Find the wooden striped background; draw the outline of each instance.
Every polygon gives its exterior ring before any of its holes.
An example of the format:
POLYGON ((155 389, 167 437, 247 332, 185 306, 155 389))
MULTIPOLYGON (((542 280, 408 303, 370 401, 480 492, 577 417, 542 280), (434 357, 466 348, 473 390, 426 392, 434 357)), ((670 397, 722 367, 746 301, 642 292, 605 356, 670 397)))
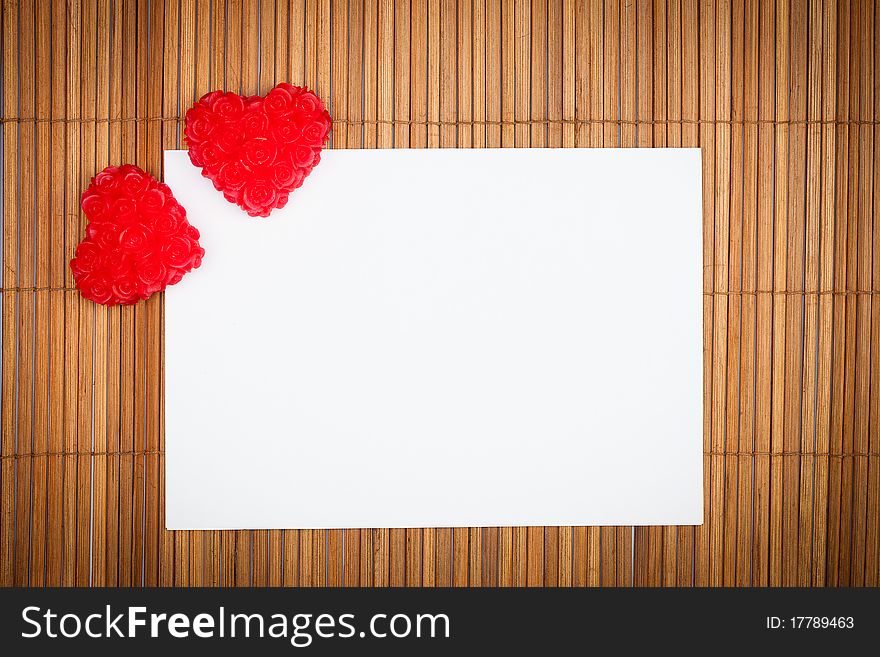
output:
MULTIPOLYGON (((262 0, 125 0, 16 2, 2 1, 2 469, 0 475, 0 583, 7 585, 878 585, 880 579, 880 222, 876 222, 880 43, 875 1, 523 0, 262 0), (705 524, 701 527, 559 527, 318 531, 167 532, 163 528, 163 300, 160 295, 134 307, 107 309, 79 299, 66 264, 85 227, 77 199, 93 174, 110 163, 134 162, 161 177, 163 149, 182 147, 180 117, 193 100, 215 87, 257 94, 281 80, 308 84, 331 105, 334 147, 602 147, 701 146, 704 165, 705 524)), ((664 294, 645 279, 643 289, 619 290, 637 303, 642 294, 664 294)))

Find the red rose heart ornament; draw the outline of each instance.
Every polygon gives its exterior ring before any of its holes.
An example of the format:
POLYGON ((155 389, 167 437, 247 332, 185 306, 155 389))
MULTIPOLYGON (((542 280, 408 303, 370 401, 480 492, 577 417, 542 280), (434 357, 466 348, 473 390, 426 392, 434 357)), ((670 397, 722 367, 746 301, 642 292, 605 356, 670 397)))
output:
POLYGON ((190 159, 225 197, 230 202, 238 205, 249 215, 267 217, 273 209, 285 207, 291 192, 298 188, 320 160, 320 154, 331 128, 331 118, 319 97, 306 88, 280 82, 265 96, 244 97, 231 92, 214 91, 204 95, 185 115, 185 133, 190 159))
POLYGON ((187 221, 185 209, 175 200, 170 188, 136 166, 127 165, 108 167, 94 177, 82 196, 81 205, 88 220, 85 237, 78 245, 70 265, 76 285, 83 297, 103 305, 132 304, 179 282, 186 273, 200 266, 205 251, 199 244, 199 231, 187 221))

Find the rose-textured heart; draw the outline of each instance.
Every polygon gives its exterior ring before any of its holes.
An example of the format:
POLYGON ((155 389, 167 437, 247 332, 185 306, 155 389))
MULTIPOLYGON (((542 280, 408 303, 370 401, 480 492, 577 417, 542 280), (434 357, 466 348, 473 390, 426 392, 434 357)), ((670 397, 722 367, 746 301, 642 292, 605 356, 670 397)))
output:
POLYGON ((291 192, 301 186, 304 179, 320 161, 320 154, 331 128, 331 118, 318 96, 308 89, 280 82, 265 96, 244 97, 230 92, 215 91, 205 95, 186 112, 185 133, 190 159, 226 198, 230 202, 238 205, 251 216, 267 217, 273 209, 285 207, 291 192))
POLYGON ((88 220, 85 237, 78 245, 70 265, 76 285, 84 298, 106 305, 132 304, 179 282, 186 273, 200 266, 204 251, 199 242, 199 231, 187 221, 185 209, 175 200, 170 188, 136 166, 126 165, 108 167, 94 177, 82 196, 81 205, 88 220))

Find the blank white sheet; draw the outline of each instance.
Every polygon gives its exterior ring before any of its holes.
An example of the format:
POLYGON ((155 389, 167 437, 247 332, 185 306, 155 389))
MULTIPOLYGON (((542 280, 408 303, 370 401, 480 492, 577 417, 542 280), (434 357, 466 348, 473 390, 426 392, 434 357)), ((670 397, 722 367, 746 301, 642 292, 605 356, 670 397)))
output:
POLYGON ((285 206, 266 219, 249 217, 225 200, 179 150, 165 152, 165 179, 203 237, 204 264, 167 292, 165 300, 166 526, 172 529, 297 528, 546 525, 673 525, 702 523, 702 258, 700 156, 698 149, 443 149, 439 150, 325 150, 320 164, 285 206))

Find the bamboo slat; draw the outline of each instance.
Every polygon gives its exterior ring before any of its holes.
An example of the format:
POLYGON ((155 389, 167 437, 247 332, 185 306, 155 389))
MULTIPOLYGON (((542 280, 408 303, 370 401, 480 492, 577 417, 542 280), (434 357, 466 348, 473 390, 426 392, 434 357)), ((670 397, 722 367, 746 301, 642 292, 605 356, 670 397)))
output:
MULTIPOLYGON (((868 510, 868 531, 866 539, 866 567, 865 586, 880 586, 880 529, 876 511, 880 506, 880 460, 876 456, 869 457, 868 510)), ((871 389, 869 431, 871 449, 877 451, 880 446, 880 354, 877 346, 880 342, 880 302, 872 304, 871 337, 871 389)), ((880 23, 877 19, 877 11, 875 7, 873 33, 868 32, 874 44, 873 64, 875 77, 873 105, 874 117, 880 107, 880 90, 877 86, 877 72, 880 67, 880 23)), ((875 220, 873 226, 872 242, 873 256, 872 285, 876 287, 880 282, 880 223, 875 220)), ((877 208, 880 197, 880 179, 878 165, 880 150, 878 143, 880 132, 875 125, 873 136, 874 140, 873 181, 873 207, 877 208)))
MULTIPOLYGON (((36 159, 28 156, 35 151, 35 124, 22 124, 18 137, 20 155, 18 225, 18 269, 19 283, 26 287, 34 283, 34 270, 35 196, 34 191, 36 159)), ((33 444, 34 368, 34 292, 23 292, 18 300, 18 316, 17 439, 18 450, 33 444)), ((28 584, 31 507, 32 459, 27 459, 28 463, 16 462, 15 511, 16 528, 23 527, 25 531, 15 531, 15 584, 21 586, 28 584)), ((19 33, 19 64, 22 80, 19 84, 19 111, 25 116, 35 116, 35 90, 34 79, 35 69, 34 32, 19 33)), ((34 3, 26 3, 19 7, 19 21, 34 24, 34 3)))
MULTIPOLYGON (((64 340, 65 356, 64 379, 64 449, 71 453, 77 451, 77 395, 80 388, 78 380, 79 321, 80 301, 78 295, 68 291, 65 295, 65 335, 64 340)), ((62 575, 62 585, 77 585, 76 569, 77 543, 76 509, 77 497, 77 457, 71 454, 64 458, 64 514, 63 521, 64 535, 62 575)), ((78 198, 77 188, 81 186, 80 169, 80 124, 69 124, 67 128, 65 195, 65 244, 72 244, 81 233, 80 216, 76 211, 78 198)), ((82 18, 79 6, 74 5, 70 8, 67 24, 66 92, 68 117, 79 118, 83 116, 80 105, 80 34, 82 27, 82 18)), ((70 286, 73 280, 68 267, 65 283, 70 286)))
MULTIPOLYGON (((763 453, 755 457, 754 491, 752 509, 754 531, 751 546, 752 575, 750 583, 757 586, 768 585, 768 573, 770 514, 770 474, 771 470, 769 453, 771 446, 771 379, 765 375, 756 379, 756 419, 754 449, 763 453)), ((773 222, 772 169, 774 140, 773 129, 761 124, 758 128, 757 183, 757 285, 766 289, 772 286, 773 274, 773 222)), ((766 3, 760 3, 758 14, 758 118, 774 116, 773 90, 775 67, 770 53, 773 46, 774 29, 772 8, 766 3)), ((758 297, 756 306, 756 372, 769 372, 772 365, 772 299, 758 297)))
MULTIPOLYGON (((145 455, 144 582, 152 586, 172 584, 173 563, 165 562, 169 558, 173 560, 173 553, 161 514, 164 509, 164 485, 161 459, 164 440, 163 430, 164 421, 161 415, 163 376, 162 366, 164 353, 161 343, 162 311, 162 297, 156 294, 144 303, 146 311, 145 358, 145 455)), ((150 27, 148 48, 149 70, 146 92, 148 111, 158 114, 162 111, 164 99, 174 95, 173 90, 166 93, 164 88, 166 37, 171 44, 177 35, 165 31, 165 5, 150 3, 148 20, 150 27)), ((163 133, 172 128, 166 124, 153 123, 147 126, 146 137, 148 150, 145 154, 146 168, 155 176, 161 175, 162 161, 163 133)), ((176 88, 176 73, 169 71, 167 75, 176 88)), ((176 47, 168 46, 171 52, 176 52, 176 47)), ((176 3, 167 3, 171 7, 176 8, 176 3)))
MULTIPOLYGON (((804 298, 804 315, 802 367, 804 384, 801 408, 801 450, 814 451, 818 435, 816 421, 816 406, 818 402, 817 375, 819 357, 818 346, 819 298, 809 296, 804 298)), ((812 549, 812 526, 816 500, 814 495, 817 461, 812 454, 803 456, 801 470, 797 562, 798 560, 797 583, 808 586, 812 578, 810 557, 812 549)), ((810 116, 821 116, 821 88, 822 70, 821 63, 822 15, 821 8, 815 2, 811 8, 809 25, 804 19, 804 26, 810 36, 804 63, 810 73, 803 100, 810 109, 810 116)), ((812 290, 818 289, 820 261, 819 194, 821 187, 815 184, 810 190, 805 189, 805 211, 804 288, 812 290)), ((804 171, 806 179, 821 177, 821 126, 810 126, 805 129, 805 161, 804 171)))
MULTIPOLYGON (((846 335, 844 329, 846 303, 834 305, 832 331, 834 335, 832 357, 832 372, 836 372, 837 376, 832 376, 830 449, 832 453, 841 454, 843 447, 843 405, 845 377, 844 372, 846 335)), ((842 219, 835 221, 834 250, 834 281, 846 280, 846 223, 845 219, 847 174, 846 176, 847 132, 843 125, 836 129, 835 157, 834 214, 842 219)), ((836 585, 838 581, 838 566, 840 519, 839 510, 842 496, 840 488, 842 464, 832 462, 829 476, 828 541, 827 551, 826 580, 829 585, 836 585)), ((834 64, 837 83, 835 98, 835 118, 845 116, 848 106, 848 32, 849 10, 848 4, 840 3, 837 8, 836 55, 834 64)))
MULTIPOLYGON (((819 305, 818 382, 816 428, 816 449, 828 452, 830 439, 832 350, 833 304, 821 299, 819 305)), ((815 493, 812 552, 815 556, 811 581, 814 586, 825 582, 827 555, 829 457, 821 456, 816 459, 815 474, 815 493)), ((834 279, 834 198, 835 171, 833 166, 821 166, 822 176, 820 220, 820 247, 819 286, 823 285, 834 279)), ((836 13, 834 3, 829 0, 825 0, 822 9, 822 102, 821 117, 833 118, 835 109, 836 77, 836 54, 834 46, 836 34, 836 13)), ((822 145, 822 162, 834 161, 836 130, 831 126, 823 126, 821 137, 822 145)))
MULTIPOLYGON (((2 410, 2 443, 0 451, 4 457, 12 455, 17 451, 16 400, 16 368, 9 364, 15 362, 16 342, 16 295, 3 294, 2 338, 2 410)), ((14 124, 5 124, 4 129, 3 196, 3 223, 4 229, 2 278, 6 287, 18 284, 16 268, 8 265, 17 260, 18 225, 17 218, 17 189, 18 131, 14 124)), ((8 586, 14 584, 15 534, 15 462, 7 457, 0 465, 0 550, 0 572, 3 584, 8 586)), ((16 83, 18 60, 17 35, 18 19, 17 6, 3 4, 3 107, 17 106, 19 90, 16 83)))
MULTIPOLYGON (((745 296, 742 301, 741 374, 739 397, 743 417, 740 423, 738 448, 741 454, 737 460, 737 509, 751 509, 753 503, 754 456, 741 453, 755 449, 756 415, 755 393, 757 380, 757 297, 745 296)), ((752 292, 757 289, 758 234, 757 229, 757 165, 758 125, 749 122, 742 129, 743 158, 742 171, 742 291, 752 292)), ((756 121, 758 116, 758 3, 750 0, 743 9, 742 64, 743 70, 740 93, 742 101, 741 114, 745 121, 756 121)), ((751 514, 736 512, 736 529, 735 584, 744 586, 750 583, 752 565, 751 554, 754 527, 751 514)), ((734 18, 735 27, 739 15, 734 18)))
POLYGON ((873 217, 880 190, 877 66, 880 62, 880 36, 875 3, 865 0, 744 0, 379 0, 153 0, 92 0, 61 3, 43 1, 0 5, 3 45, 2 120, 2 392, 0 400, 0 585, 357 585, 464 586, 728 585, 875 586, 880 582, 880 225, 873 217), (182 147, 182 115, 195 99, 216 87, 254 95, 283 80, 312 87, 326 100, 334 120, 331 148, 608 147, 701 147, 703 156, 705 525, 698 527, 533 527, 174 532, 164 530, 164 320, 162 295, 133 307, 107 309, 79 299, 67 264, 85 227, 78 196, 104 165, 132 162, 161 177, 163 149, 182 147))
MULTIPOLYGON (((58 455, 63 449, 64 349, 65 291, 52 291, 50 295, 50 354, 47 367, 49 371, 49 431, 48 448, 57 455, 48 457, 47 486, 47 526, 45 555, 46 569, 45 584, 59 586, 62 578, 63 516, 63 474, 64 458, 58 455)), ((51 151, 53 155, 50 176, 50 283, 56 287, 64 287, 66 263, 61 254, 65 252, 65 167, 64 160, 66 135, 64 124, 54 123, 51 132, 51 151)), ((51 15, 51 52, 53 61, 66 55, 66 30, 64 10, 54 3, 51 15)), ((50 118, 59 119, 65 115, 65 94, 52 94, 50 118)), ((50 71, 53 88, 63 88, 67 71, 55 65, 50 71)))
MULTIPOLYGON (((112 407, 109 397, 113 384, 108 364, 111 360, 118 362, 120 354, 112 349, 112 337, 108 332, 109 314, 107 307, 96 307, 94 317, 93 373, 92 448, 95 452, 106 452, 108 448, 108 412, 112 407)), ((113 459, 105 455, 97 455, 92 458, 92 469, 91 558, 91 581, 96 585, 106 585, 107 579, 106 564, 111 551, 107 549, 108 508, 108 465, 113 459)), ((95 19, 96 34, 95 119, 109 117, 110 66, 111 31, 110 26, 110 6, 106 0, 97 3, 95 19)), ((109 123, 96 122, 94 126, 94 170, 100 170, 109 164, 109 123)))
MULTIPOLYGON (((49 431, 48 416, 48 400, 49 310, 49 291, 34 292, 34 354, 33 425, 32 444, 35 450, 47 447, 49 431)), ((29 584, 37 586, 44 584, 46 571, 45 558, 45 545, 47 501, 47 457, 33 459, 32 470, 31 552, 28 577, 29 584)), ((48 186, 50 180, 51 146, 50 142, 51 124, 36 124, 34 150, 36 165, 34 194, 36 216, 48 216, 50 199, 48 186)), ((50 264, 49 249, 50 221, 36 222, 34 250, 35 259, 34 282, 37 287, 48 284, 50 264)), ((35 47, 38 52, 44 52, 50 47, 51 31, 50 25, 51 9, 47 3, 38 3, 35 7, 35 47)), ((51 70, 44 58, 36 60, 35 81, 37 86, 49 84, 51 77, 51 70)), ((35 117, 49 119, 51 99, 45 96, 36 96, 35 117)))

